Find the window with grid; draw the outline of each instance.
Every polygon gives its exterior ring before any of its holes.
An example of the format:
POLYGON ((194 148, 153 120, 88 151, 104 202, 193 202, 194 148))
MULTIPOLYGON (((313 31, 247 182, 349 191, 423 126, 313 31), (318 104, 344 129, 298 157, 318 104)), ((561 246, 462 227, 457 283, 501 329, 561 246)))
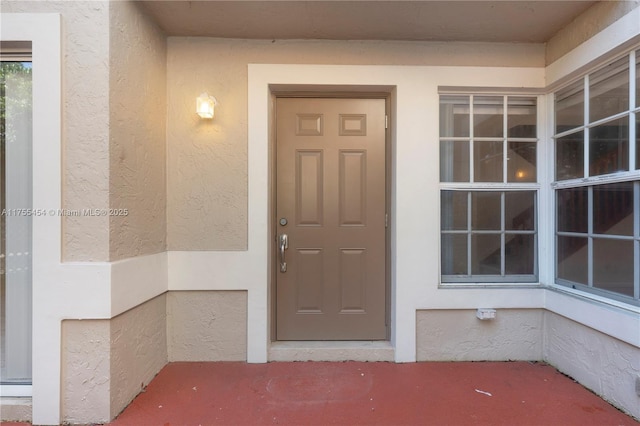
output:
POLYGON ((440 95, 441 256, 441 282, 446 283, 512 283, 537 281, 537 203, 539 186, 537 182, 537 101, 536 96, 440 95))
POLYGON ((593 292, 603 296, 638 304, 640 292, 640 71, 640 49, 609 63, 555 93, 555 180, 554 184, 556 217, 556 283, 593 292))

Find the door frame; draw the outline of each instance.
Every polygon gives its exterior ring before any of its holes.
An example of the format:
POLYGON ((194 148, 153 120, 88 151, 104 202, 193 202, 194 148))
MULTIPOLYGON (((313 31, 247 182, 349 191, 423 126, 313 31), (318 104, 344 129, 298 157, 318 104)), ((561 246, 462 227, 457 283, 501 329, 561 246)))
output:
POLYGON ((270 242, 268 252, 268 272, 270 280, 268 287, 268 298, 269 342, 276 342, 276 327, 277 303, 276 292, 278 268, 276 267, 277 257, 276 243, 277 229, 276 219, 277 173, 276 146, 277 142, 276 131, 276 123, 277 117, 276 102, 278 98, 334 98, 385 99, 385 112, 387 119, 385 137, 385 208, 387 216, 385 232, 385 314, 386 342, 391 340, 391 313, 392 309, 391 300, 391 266, 392 202, 393 151, 392 138, 392 116, 393 86, 347 86, 275 85, 270 87, 269 120, 269 192, 268 197, 269 201, 268 216, 269 221, 268 236, 270 242))

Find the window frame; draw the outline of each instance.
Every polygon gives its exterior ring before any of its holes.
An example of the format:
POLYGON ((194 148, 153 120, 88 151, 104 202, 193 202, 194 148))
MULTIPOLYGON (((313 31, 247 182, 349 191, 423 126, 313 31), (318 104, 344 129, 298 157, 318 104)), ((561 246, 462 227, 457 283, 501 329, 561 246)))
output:
MULTIPOLYGON (((485 91, 476 89, 466 91, 456 90, 439 90, 439 107, 443 97, 469 97, 469 136, 457 137, 439 135, 439 143, 451 141, 469 141, 469 182, 444 182, 439 179, 439 202, 442 203, 442 194, 446 191, 457 191, 468 192, 470 197, 475 192, 498 192, 529 191, 534 193, 534 231, 514 232, 504 229, 505 196, 501 194, 501 229, 489 232, 501 235, 501 273, 505 273, 505 234, 534 234, 534 249, 533 274, 515 275, 444 275, 442 263, 443 251, 443 234, 463 234, 474 235, 473 229, 468 228, 464 231, 443 230, 442 225, 442 215, 440 215, 439 238, 439 288, 460 287, 475 288, 490 287, 494 288, 507 287, 527 288, 540 286, 541 264, 545 261, 541 257, 541 247, 542 225, 540 212, 543 204, 543 183, 545 174, 543 164, 546 153, 544 145, 545 123, 544 117, 545 109, 545 95, 535 90, 507 90, 501 91, 489 90, 485 91), (500 139, 503 143, 503 171, 502 182, 475 182, 473 174, 474 168, 473 164, 474 141, 496 141, 500 139), (503 128, 501 137, 474 137, 474 97, 498 96, 503 97, 502 109, 503 128), (507 159, 510 142, 536 143, 536 180, 532 182, 510 182, 507 175, 508 169, 507 159), (536 114, 536 138, 508 137, 509 98, 534 98, 536 114)), ((472 247, 468 245, 467 249, 468 257, 472 247)), ((468 266, 472 262, 469 256, 467 260, 468 266)))
POLYGON ((628 305, 640 306, 640 164, 638 164, 637 128, 640 115, 640 101, 637 89, 640 51, 640 46, 636 45, 615 56, 599 62, 596 66, 556 88, 548 94, 551 111, 548 127, 550 131, 549 145, 551 146, 552 169, 550 186, 551 210, 553 227, 552 236, 552 258, 548 260, 552 264, 553 273, 551 287, 578 292, 586 297, 609 303, 621 302, 628 305), (595 239, 606 239, 633 242, 633 271, 632 296, 594 286, 594 243, 595 239), (631 183, 633 199, 632 213, 633 227, 632 236, 621 236, 596 233, 594 229, 594 189, 607 184, 631 183), (627 59, 628 69, 628 90, 629 98, 626 110, 590 121, 590 76, 625 58, 627 59), (604 174, 591 175, 590 168, 591 129, 621 119, 627 119, 628 169, 604 174), (586 284, 572 281, 559 277, 558 242, 560 236, 572 236, 572 234, 581 238, 586 238, 588 243, 587 262, 588 267, 586 284), (575 233, 559 230, 558 217, 558 191, 586 187, 588 196, 587 201, 587 231, 575 233), (556 174, 557 139, 576 133, 583 132, 583 154, 582 175, 571 179, 558 180, 556 174), (573 85, 578 85, 581 80, 583 88, 583 120, 582 125, 557 133, 555 107, 555 101, 557 94, 573 85))

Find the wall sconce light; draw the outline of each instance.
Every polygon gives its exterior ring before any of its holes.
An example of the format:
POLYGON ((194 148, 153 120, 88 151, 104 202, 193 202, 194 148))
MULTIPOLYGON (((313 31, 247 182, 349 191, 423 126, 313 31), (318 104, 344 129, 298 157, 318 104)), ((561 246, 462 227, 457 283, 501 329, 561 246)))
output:
POLYGON ((201 118, 212 119, 214 116, 214 109, 217 104, 217 101, 215 97, 211 96, 208 93, 204 92, 197 98, 196 112, 201 118))

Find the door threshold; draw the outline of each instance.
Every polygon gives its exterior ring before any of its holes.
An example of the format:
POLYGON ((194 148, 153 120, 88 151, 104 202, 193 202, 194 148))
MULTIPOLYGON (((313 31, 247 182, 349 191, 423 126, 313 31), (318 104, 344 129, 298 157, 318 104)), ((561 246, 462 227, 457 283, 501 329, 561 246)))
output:
POLYGON ((389 341, 277 341, 271 343, 268 353, 268 361, 273 362, 314 361, 342 361, 393 362, 395 358, 394 355, 394 349, 389 341))

